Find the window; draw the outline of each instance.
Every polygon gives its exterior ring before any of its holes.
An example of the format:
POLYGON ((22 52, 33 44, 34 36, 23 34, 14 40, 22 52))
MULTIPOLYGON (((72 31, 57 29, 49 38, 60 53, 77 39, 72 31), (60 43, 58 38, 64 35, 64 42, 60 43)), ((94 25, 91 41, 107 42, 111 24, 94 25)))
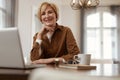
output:
POLYGON ((14 17, 15 19, 15 0, 0 0, 0 28, 12 27, 11 26, 13 27, 15 24, 14 17))
POLYGON ((117 57, 117 26, 118 28, 117 14, 116 14, 112 12, 110 7, 100 7, 98 8, 89 10, 85 10, 84 19, 84 51, 85 53, 89 53, 92 54, 92 59, 112 59, 117 57))

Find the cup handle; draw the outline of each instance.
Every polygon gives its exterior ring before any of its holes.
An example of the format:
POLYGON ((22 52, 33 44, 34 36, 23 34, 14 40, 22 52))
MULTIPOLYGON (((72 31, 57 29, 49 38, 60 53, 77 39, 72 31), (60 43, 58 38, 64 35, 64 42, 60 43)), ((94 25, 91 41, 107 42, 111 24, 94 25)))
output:
POLYGON ((76 60, 78 56, 76 55, 75 54, 73 59, 76 60))
POLYGON ((74 55, 73 59, 76 61, 80 63, 80 61, 78 57, 78 55, 74 55))

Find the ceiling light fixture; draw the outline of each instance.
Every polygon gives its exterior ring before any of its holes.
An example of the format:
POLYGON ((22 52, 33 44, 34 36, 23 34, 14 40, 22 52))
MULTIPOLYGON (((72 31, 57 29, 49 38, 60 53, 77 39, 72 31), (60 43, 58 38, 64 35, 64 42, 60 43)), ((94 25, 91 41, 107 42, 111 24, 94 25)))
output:
POLYGON ((81 9, 82 8, 86 8, 95 7, 99 5, 100 1, 101 0, 71 0, 70 5, 72 8, 72 9, 77 10, 81 9))

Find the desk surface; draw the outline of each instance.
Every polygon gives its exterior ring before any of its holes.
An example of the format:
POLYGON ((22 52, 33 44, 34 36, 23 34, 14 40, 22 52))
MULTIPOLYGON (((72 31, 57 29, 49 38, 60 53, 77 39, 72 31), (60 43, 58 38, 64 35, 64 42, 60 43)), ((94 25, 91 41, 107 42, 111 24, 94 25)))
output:
POLYGON ((29 75, 31 71, 32 70, 27 70, 13 69, 7 69, 3 68, 5 69, 1 68, 3 69, 0 68, 0 80, 28 80, 29 75))
MULTIPOLYGON (((48 65, 47 67, 43 68, 40 69, 50 68, 54 70, 65 72, 70 73, 75 73, 81 75, 95 76, 99 76, 106 77, 106 76, 113 77, 119 77, 120 79, 120 64, 94 64, 98 67, 96 69, 90 70, 83 70, 71 69, 61 68, 57 68, 54 66, 52 66, 48 65)), ((23 80, 27 80, 28 77, 32 70, 25 70, 11 69, 0 69, 0 80, 6 80, 12 78, 12 79, 16 77, 16 80, 20 80, 18 79, 23 80), (20 76, 21 78, 22 79, 19 78, 20 76)))
POLYGON ((68 72, 66 71, 70 72, 75 73, 73 72, 83 75, 96 76, 109 76, 113 77, 116 76, 120 77, 120 64, 92 64, 96 66, 96 69, 86 70, 81 70, 73 69, 59 68, 58 69, 62 71, 65 71, 68 72))

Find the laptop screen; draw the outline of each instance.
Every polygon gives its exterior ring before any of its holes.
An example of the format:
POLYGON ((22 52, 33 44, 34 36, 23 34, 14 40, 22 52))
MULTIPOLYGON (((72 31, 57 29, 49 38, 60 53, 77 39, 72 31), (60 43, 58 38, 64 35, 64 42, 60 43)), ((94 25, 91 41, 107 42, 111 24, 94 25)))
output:
POLYGON ((26 65, 24 65, 24 61, 22 51, 20 40, 18 30, 17 28, 4 28, 6 29, 1 29, 0 32, 0 67, 16 68, 22 68, 26 65))

